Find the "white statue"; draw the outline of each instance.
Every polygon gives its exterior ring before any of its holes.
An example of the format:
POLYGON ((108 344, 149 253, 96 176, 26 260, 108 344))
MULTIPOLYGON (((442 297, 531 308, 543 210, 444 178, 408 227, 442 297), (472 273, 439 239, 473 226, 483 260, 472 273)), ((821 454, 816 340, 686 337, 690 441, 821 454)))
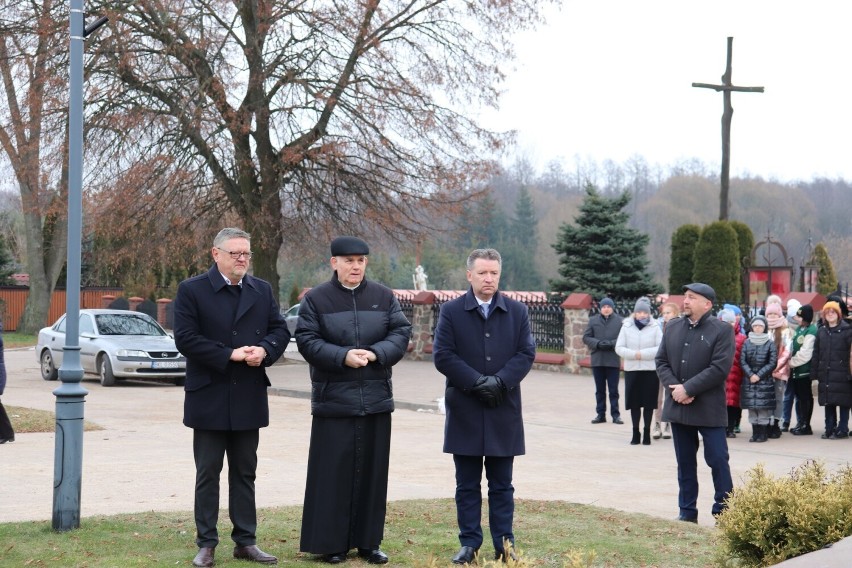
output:
POLYGON ((414 290, 427 290, 427 282, 428 276, 423 269, 422 265, 416 265, 415 272, 413 276, 414 290))

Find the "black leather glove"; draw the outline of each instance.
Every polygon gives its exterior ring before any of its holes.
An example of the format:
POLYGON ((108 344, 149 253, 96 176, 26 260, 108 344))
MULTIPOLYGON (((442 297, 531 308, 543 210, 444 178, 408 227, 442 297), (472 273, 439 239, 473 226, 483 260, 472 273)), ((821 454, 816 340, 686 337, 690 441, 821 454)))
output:
POLYGON ((605 351, 609 351, 614 349, 613 341, 604 339, 605 340, 600 340, 597 345, 597 349, 600 350, 605 351))
POLYGON ((486 375, 480 377, 475 383, 470 392, 479 399, 482 404, 489 408, 495 408, 502 403, 505 386, 500 378, 496 376, 486 375))

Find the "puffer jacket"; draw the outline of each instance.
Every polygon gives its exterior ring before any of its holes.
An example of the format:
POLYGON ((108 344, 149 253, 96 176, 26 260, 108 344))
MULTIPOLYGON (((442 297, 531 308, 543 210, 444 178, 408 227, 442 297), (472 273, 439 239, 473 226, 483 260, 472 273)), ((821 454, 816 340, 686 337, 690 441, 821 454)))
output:
POLYGON ((338 282, 336 271, 331 280, 311 289, 302 300, 295 335, 299 351, 310 365, 310 374, 312 383, 311 404, 312 415, 326 417, 348 417, 392 412, 394 408, 392 382, 392 366, 401 360, 407 349, 411 332, 411 326, 391 290, 379 284, 365 280, 354 290, 347 289, 338 282), (346 366, 344 362, 348 351, 356 348, 365 349, 375 352, 377 359, 364 367, 354 368, 346 366))
POLYGON ((624 318, 621 330, 616 341, 615 352, 623 359, 625 371, 642 371, 649 370, 653 372, 656 368, 655 357, 662 339, 662 328, 654 318, 640 330, 633 317, 624 318), (641 359, 636 359, 636 352, 640 353, 641 359))
POLYGON ((743 371, 740 404, 742 409, 775 409, 775 384, 772 373, 776 367, 777 359, 777 350, 771 339, 760 345, 756 345, 749 340, 744 343, 740 359, 741 367, 743 371), (753 384, 750 379, 755 374, 761 379, 753 384))
POLYGON ((740 404, 741 388, 743 375, 740 360, 743 345, 746 340, 746 336, 740 332, 735 334, 736 347, 734 359, 726 380, 726 405, 732 407, 740 408, 740 404))
POLYGON ((850 381, 850 345, 852 341, 852 327, 845 321, 841 320, 840 325, 830 329, 826 324, 818 329, 811 364, 811 376, 818 380, 818 398, 820 406, 831 405, 844 406, 848 407, 852 406, 852 381, 850 381))

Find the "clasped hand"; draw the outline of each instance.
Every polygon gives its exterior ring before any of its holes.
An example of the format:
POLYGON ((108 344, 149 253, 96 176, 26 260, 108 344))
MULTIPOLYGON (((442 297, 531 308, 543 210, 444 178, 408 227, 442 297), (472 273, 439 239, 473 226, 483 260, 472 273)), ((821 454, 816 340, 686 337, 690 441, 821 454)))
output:
POLYGON ((347 367, 358 368, 367 366, 371 362, 376 360, 376 354, 370 350, 362 349, 352 349, 348 351, 344 362, 347 367))
POLYGON ((244 362, 250 366, 260 366, 267 355, 264 348, 259 346, 244 346, 233 350, 230 359, 236 362, 244 362))
POLYGON ((488 408, 494 408, 498 406, 502 403, 504 394, 506 388, 502 380, 498 376, 484 375, 478 378, 471 389, 471 393, 475 396, 488 408))

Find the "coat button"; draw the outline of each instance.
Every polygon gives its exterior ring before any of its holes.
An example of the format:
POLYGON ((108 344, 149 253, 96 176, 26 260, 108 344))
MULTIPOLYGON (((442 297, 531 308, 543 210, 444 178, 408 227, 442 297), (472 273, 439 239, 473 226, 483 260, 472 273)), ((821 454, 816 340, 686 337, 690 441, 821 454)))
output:
POLYGON ((486 338, 490 338, 490 333, 488 332, 486 332, 485 335, 486 338))
POLYGON ((487 356, 485 357, 486 361, 491 361, 491 356, 487 356))
POLYGON ((237 335, 237 331, 235 329, 233 332, 232 330, 232 335, 236 336, 237 335))
POLYGON ((260 333, 260 330, 256 330, 255 333, 256 335, 260 335, 261 331, 260 333))

